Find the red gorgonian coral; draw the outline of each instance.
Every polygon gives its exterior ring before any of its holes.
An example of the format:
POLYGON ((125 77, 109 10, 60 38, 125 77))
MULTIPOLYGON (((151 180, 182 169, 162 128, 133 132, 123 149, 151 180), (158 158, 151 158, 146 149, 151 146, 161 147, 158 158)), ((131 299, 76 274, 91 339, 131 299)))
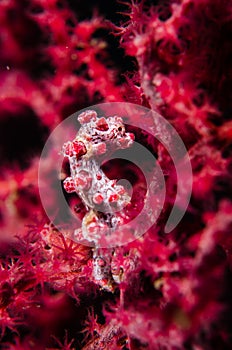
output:
MULTIPOLYGON (((231 229, 232 225, 231 148, 231 110, 232 0, 180 0, 134 1, 127 3, 101 1, 84 3, 78 0, 1 0, 0 5, 0 134, 1 138, 0 209, 1 240, 0 251, 0 323, 2 349, 119 349, 184 350, 231 349, 231 272, 232 250, 231 229), (72 113, 97 103, 113 101, 132 102, 156 110, 174 126, 186 145, 193 169, 193 192, 188 209, 181 223, 170 234, 164 234, 164 226, 175 199, 177 184, 175 166, 166 149, 140 130, 125 130, 125 133, 133 133, 156 158, 163 171, 167 193, 163 210, 157 222, 140 238, 120 247, 110 250, 102 248, 97 252, 92 248, 74 241, 57 229, 45 214, 39 198, 37 173, 40 153, 49 133, 72 113)), ((141 193, 145 193, 143 177, 130 166, 116 161, 111 168, 112 179, 118 179, 124 166, 132 183, 134 204, 141 205, 141 193)), ((69 180, 59 179, 70 193, 70 206, 74 201, 76 213, 83 219, 87 213, 82 201, 74 198, 71 192, 77 189, 73 175, 69 180)), ((73 151, 81 157, 88 153, 88 147, 94 144, 85 142, 86 129, 82 139, 66 145, 64 152, 71 160, 73 151)), ((93 200, 99 204, 105 201, 105 193, 97 189, 93 200)), ((48 192, 53 171, 47 162, 47 180, 48 192)), ((99 130, 110 128, 106 120, 99 119, 99 130)), ((97 144, 97 152, 105 152, 105 147, 103 142, 97 144)), ((107 176, 107 163, 102 169, 101 176, 107 176)), ((88 177, 84 175, 82 184, 88 186, 88 177)))

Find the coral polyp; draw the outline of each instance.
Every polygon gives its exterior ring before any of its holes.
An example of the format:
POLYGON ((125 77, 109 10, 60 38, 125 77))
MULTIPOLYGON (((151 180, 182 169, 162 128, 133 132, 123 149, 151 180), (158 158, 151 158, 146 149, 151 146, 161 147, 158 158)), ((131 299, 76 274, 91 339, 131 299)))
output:
MULTIPOLYGON (((232 236, 232 91, 231 87, 232 73, 232 0, 134 0, 130 1, 32 0, 1 0, 0 5, 0 228, 0 348, 4 350, 193 350, 232 350, 232 236), (193 188, 190 202, 181 221, 166 234, 165 227, 174 206, 180 214, 184 205, 181 195, 185 195, 190 179, 183 164, 180 176, 168 149, 141 129, 147 123, 135 112, 129 122, 111 108, 107 111, 99 105, 113 102, 131 103, 156 111, 177 130, 186 147, 193 170, 193 188), (38 186, 38 171, 41 153, 47 136, 77 111, 81 111, 73 128, 62 134, 44 162, 45 176, 38 186), (123 159, 107 160, 116 152, 129 152, 136 149, 136 141, 140 142, 157 160, 141 159, 153 186, 147 186, 142 171, 123 159), (163 187, 166 192, 160 216, 142 235, 133 240, 139 224, 145 225, 159 207, 163 187), (124 223, 138 215, 146 205, 145 215, 130 231, 126 231, 124 223), (55 208, 51 219, 46 213, 40 194, 40 186, 46 190, 48 208, 55 208), (154 175, 159 166, 162 170, 164 180, 161 184, 154 175), (54 163, 61 160, 63 168, 57 172, 54 163), (66 207, 59 204, 61 194, 65 199, 66 207), (140 129, 131 127, 139 119, 140 129), (69 217, 73 232, 69 237, 69 217)), ((157 129, 158 124, 154 119, 150 126, 159 137, 170 143, 168 128, 157 129)), ((177 160, 181 162, 183 153, 177 153, 177 160)))

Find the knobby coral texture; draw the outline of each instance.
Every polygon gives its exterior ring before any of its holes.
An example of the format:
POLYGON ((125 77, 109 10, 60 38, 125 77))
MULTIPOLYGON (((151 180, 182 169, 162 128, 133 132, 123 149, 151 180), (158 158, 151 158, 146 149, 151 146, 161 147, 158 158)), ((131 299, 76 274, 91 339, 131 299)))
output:
MULTIPOLYGON (((231 333, 232 289, 231 269, 232 257, 232 177, 232 95, 231 83, 232 75, 232 0, 169 0, 120 2, 67 0, 0 0, 0 157, 0 224, 1 228, 0 259, 0 311, 1 349, 30 350, 54 349, 189 350, 232 349, 231 333), (163 145, 150 142, 142 131, 130 137, 130 130, 126 130, 129 144, 134 139, 143 142, 156 157, 165 177, 166 193, 165 205, 157 222, 140 238, 120 247, 95 249, 67 237, 48 220, 40 202, 37 176, 39 157, 47 137, 54 128, 72 113, 100 102, 134 102, 157 111, 173 125, 185 143, 193 169, 193 189, 190 203, 182 221, 171 233, 165 234, 163 229, 175 199, 176 187, 175 165, 163 145)), ((131 170, 128 180, 139 189, 141 177, 131 170)), ((67 191, 71 192, 76 189, 72 178, 60 181, 67 191)), ((114 179, 120 179, 122 167, 116 163, 110 168, 114 179)), ((85 204, 80 194, 77 212, 85 220, 85 204)), ((97 186, 94 201, 100 204, 105 200, 97 186)), ((88 152, 80 141, 75 146, 80 155, 88 152)), ((69 158, 73 143, 63 150, 69 158)), ((123 188, 118 185, 113 202, 123 188)), ((134 204, 141 202, 140 190, 134 204)))

